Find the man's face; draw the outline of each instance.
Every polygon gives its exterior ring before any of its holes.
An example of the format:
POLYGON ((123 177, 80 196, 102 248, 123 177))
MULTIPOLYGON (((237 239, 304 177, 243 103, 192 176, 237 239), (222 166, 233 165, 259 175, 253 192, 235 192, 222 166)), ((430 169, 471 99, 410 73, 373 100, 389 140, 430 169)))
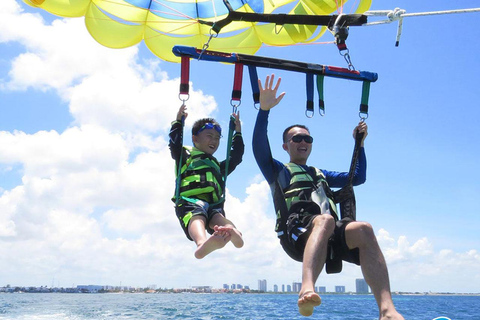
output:
POLYGON ((207 154, 213 155, 218 148, 220 140, 220 134, 214 129, 204 129, 196 135, 192 135, 193 142, 196 148, 203 152, 207 154))
POLYGON ((312 148, 312 144, 304 140, 309 140, 311 137, 309 133, 306 129, 298 127, 293 127, 288 131, 287 136, 287 140, 283 145, 283 149, 287 151, 290 156, 290 162, 302 165, 306 165, 307 160, 311 152, 312 148))

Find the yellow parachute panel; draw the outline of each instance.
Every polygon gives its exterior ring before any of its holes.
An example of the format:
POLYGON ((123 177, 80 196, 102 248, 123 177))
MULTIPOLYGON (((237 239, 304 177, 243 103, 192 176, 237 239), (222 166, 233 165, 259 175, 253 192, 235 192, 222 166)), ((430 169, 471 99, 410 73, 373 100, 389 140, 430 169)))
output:
MULTIPOLYGON (((199 20, 213 22, 217 22, 227 17, 228 10, 222 0, 55 0, 23 0, 26 4, 43 9, 53 14, 64 17, 85 17, 85 24, 92 37, 102 45, 113 48, 124 48, 137 44, 143 40, 149 49, 161 59, 178 62, 179 58, 172 54, 171 49, 175 44, 200 48, 208 41, 211 32, 211 26, 199 23, 199 20)), ((312 25, 297 25, 287 24, 280 26, 269 23, 234 21, 221 29, 217 37, 210 41, 208 50, 213 50, 253 54, 264 44, 278 46, 284 46, 315 41, 324 34, 326 28, 312 25)), ((337 7, 339 3, 343 4, 348 1, 330 0, 229 0, 234 11, 250 13, 279 13, 295 15, 326 15, 342 13, 341 8, 337 7)), ((348 13, 362 13, 368 10, 372 0, 350 0, 355 3, 348 13)))

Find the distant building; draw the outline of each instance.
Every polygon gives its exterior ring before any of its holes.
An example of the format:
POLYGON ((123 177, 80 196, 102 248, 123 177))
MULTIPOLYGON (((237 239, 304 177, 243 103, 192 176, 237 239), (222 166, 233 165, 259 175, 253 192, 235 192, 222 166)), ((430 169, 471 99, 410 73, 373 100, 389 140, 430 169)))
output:
POLYGON ((285 286, 286 285, 282 284, 282 292, 285 292, 285 286))
POLYGON ((356 279, 356 293, 359 294, 364 294, 369 293, 369 289, 368 285, 364 279, 362 278, 358 279, 356 279))
POLYGON ((192 289, 197 292, 203 292, 208 293, 212 292, 212 287, 210 286, 193 286, 192 289))
POLYGON ((292 290, 291 285, 287 285, 287 292, 292 292, 292 290))
POLYGON ((93 285, 77 285, 77 289, 82 292, 89 293, 97 293, 105 288, 103 287, 105 286, 93 285))
POLYGON ((239 284, 237 284, 236 287, 238 289, 243 289, 243 285, 239 284))
POLYGON ((235 290, 236 289, 236 285, 234 284, 233 283, 230 287, 231 290, 235 290))
POLYGON ((345 293, 345 286, 335 286, 335 292, 338 293, 345 293))
POLYGON ((229 285, 227 284, 223 284, 223 289, 228 290, 229 289, 229 285))
POLYGON ((293 292, 300 292, 301 288, 301 286, 302 284, 298 282, 293 282, 292 286, 293 290, 293 292))
POLYGON ((267 282, 264 278, 264 280, 258 280, 258 291, 265 292, 267 292, 267 282))
POLYGON ((278 292, 278 285, 275 284, 273 287, 273 291, 276 292, 278 292))
POLYGON ((326 287, 324 286, 320 286, 319 288, 318 286, 318 291, 316 292, 321 293, 326 293, 326 287))

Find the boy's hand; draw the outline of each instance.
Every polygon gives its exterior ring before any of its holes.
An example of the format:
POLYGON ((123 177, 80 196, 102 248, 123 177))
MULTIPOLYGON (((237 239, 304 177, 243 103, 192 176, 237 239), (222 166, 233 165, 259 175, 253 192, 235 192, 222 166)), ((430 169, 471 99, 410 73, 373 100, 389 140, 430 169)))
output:
POLYGON ((179 110, 177 114, 176 120, 178 121, 182 121, 182 117, 184 117, 184 121, 187 118, 188 114, 186 111, 187 108, 185 104, 181 104, 183 105, 179 108, 179 110))
POLYGON ((239 110, 237 113, 233 113, 232 115, 235 119, 235 130, 237 133, 241 133, 241 123, 240 119, 239 110))

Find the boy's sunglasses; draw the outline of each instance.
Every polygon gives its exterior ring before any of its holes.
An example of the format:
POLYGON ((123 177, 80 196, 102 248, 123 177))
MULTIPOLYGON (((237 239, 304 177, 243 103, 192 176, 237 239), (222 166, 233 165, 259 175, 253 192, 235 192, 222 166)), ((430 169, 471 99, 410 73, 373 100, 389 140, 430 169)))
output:
POLYGON ((311 144, 313 141, 313 137, 309 135, 294 135, 293 137, 292 135, 291 141, 295 142, 296 143, 300 143, 303 139, 306 143, 311 144))
POLYGON ((197 135, 198 134, 202 131, 206 129, 215 129, 221 136, 221 127, 217 125, 210 123, 206 123, 197 131, 197 135))

